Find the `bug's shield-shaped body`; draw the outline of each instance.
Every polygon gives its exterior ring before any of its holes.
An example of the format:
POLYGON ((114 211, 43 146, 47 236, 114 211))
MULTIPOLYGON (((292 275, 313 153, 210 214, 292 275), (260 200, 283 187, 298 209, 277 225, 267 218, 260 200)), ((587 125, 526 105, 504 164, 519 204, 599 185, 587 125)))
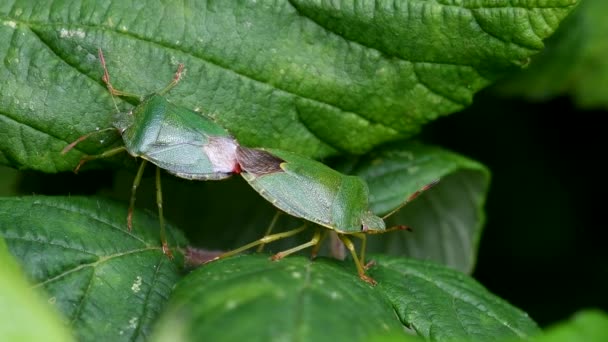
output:
POLYGON ((293 216, 299 217, 344 234, 360 233, 364 231, 385 231, 384 221, 370 212, 368 208, 368 188, 364 181, 357 177, 342 174, 316 161, 299 156, 289 152, 270 149, 266 150, 237 147, 237 156, 244 179, 261 195, 280 209, 293 216))
POLYGON ((216 180, 226 178, 239 171, 239 166, 236 160, 237 143, 223 127, 198 113, 173 104, 158 94, 153 94, 145 99, 129 113, 120 113, 114 122, 114 126, 121 132, 127 150, 132 156, 144 158, 170 173, 182 178, 197 180, 216 180))

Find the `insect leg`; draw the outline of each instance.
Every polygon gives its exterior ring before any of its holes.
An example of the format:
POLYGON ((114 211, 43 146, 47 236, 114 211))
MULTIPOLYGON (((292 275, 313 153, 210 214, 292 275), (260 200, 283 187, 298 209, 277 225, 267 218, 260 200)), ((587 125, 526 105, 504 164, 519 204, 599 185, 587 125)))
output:
MULTIPOLYGON (((118 90, 113 87, 110 80, 110 76, 106 66, 106 64, 102 49, 98 47, 98 54, 100 62, 104 71, 104 75, 103 75, 102 79, 111 95, 115 96, 128 97, 139 98, 138 96, 133 94, 118 90)), ((116 102, 114 102, 117 111, 119 111, 116 102)), ((111 99, 114 101, 114 98, 111 99)))
POLYGON ((128 212, 127 221, 128 230, 131 231, 132 229, 132 215, 134 210, 134 206, 136 199, 136 192, 139 185, 144 172, 145 167, 148 161, 143 158, 133 182, 128 212))
POLYGON ((74 170, 74 173, 78 173, 79 170, 82 166, 85 163, 92 160, 106 158, 122 152, 126 152, 126 148, 123 146, 121 147, 115 148, 104 152, 98 155, 90 155, 84 156, 74 170))
POLYGON ((180 63, 172 81, 162 90, 158 94, 163 95, 165 94, 178 84, 181 79, 182 74, 184 67, 184 65, 180 63))
POLYGON ((343 243, 350 252, 352 256, 361 279, 372 285, 376 285, 377 283, 375 280, 365 274, 365 270, 355 250, 354 244, 352 242, 349 238, 342 234, 338 234, 338 236, 343 243))
POLYGON ((159 214, 160 230, 160 237, 162 245, 162 249, 164 254, 171 259, 174 258, 168 246, 166 235, 164 219, 163 213, 162 198, 162 192, 160 174, 160 169, 158 166, 156 169, 156 197, 158 210, 159 214))
POLYGON ((354 236, 360 239, 361 239, 361 245, 359 257, 360 261, 362 265, 365 265, 365 257, 367 241, 367 235, 365 234, 355 234, 354 236))
MULTIPOLYGON (((270 224, 266 231, 264 236, 266 236, 270 235, 270 234, 274 228, 280 216, 281 213, 282 212, 277 210, 275 214, 272 219, 270 224)), ((260 244, 257 250, 258 253, 262 252, 265 245, 266 244, 260 244)))
POLYGON ((367 240, 367 234, 354 234, 352 235, 360 239, 361 239, 361 250, 359 256, 361 263, 362 264, 364 269, 367 270, 375 264, 375 263, 374 259, 366 263, 365 261, 365 257, 367 240))
POLYGON ((285 238, 295 235, 301 232, 307 228, 306 225, 304 225, 295 229, 280 233, 265 236, 262 238, 231 251, 224 253, 210 261, 213 261, 235 255, 241 252, 259 245, 268 243, 285 238))
POLYGON ((312 239, 308 242, 303 244, 284 251, 278 253, 272 256, 271 259, 272 261, 276 261, 281 259, 291 254, 299 251, 306 248, 320 244, 321 236, 319 229, 317 229, 314 234, 312 239))
POLYGON ((328 232, 329 231, 324 229, 319 240, 316 245, 315 244, 311 252, 311 259, 315 259, 316 258, 320 248, 323 240, 324 240, 327 235, 328 232))

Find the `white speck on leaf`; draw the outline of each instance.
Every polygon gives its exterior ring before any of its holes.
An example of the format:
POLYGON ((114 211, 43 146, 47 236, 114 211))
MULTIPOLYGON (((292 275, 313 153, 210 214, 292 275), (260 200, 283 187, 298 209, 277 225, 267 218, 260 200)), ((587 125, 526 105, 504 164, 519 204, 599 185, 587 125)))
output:
POLYGON ((24 11, 20 8, 16 8, 14 14, 15 12, 15 16, 20 16, 23 12, 24 11))
POLYGON ((134 283, 133 284, 131 288, 131 289, 134 293, 138 293, 141 290, 142 278, 141 276, 137 276, 134 283))
POLYGON ((295 279, 300 279, 302 276, 303 275, 299 272, 294 271, 294 272, 291 273, 292 277, 295 279))
POLYGON ((338 292, 334 291, 332 291, 330 294, 331 299, 335 300, 343 298, 342 297, 338 292))
POLYGON ((129 328, 135 329, 137 326, 138 318, 136 317, 134 317, 129 320, 129 328))
POLYGON ((237 302, 233 300, 228 300, 230 301, 227 301, 225 306, 226 310, 232 310, 237 307, 237 302))
POLYGON ((13 28, 16 28, 16 22, 14 21, 3 21, 3 25, 13 28))
POLYGON ((417 172, 419 169, 419 167, 417 166, 413 166, 408 168, 407 169, 407 170, 409 174, 413 174, 417 172))
POLYGON ((80 38, 84 38, 86 35, 85 31, 81 29, 72 30, 64 29, 66 28, 61 28, 59 32, 60 39, 61 38, 70 38, 75 37, 80 38))

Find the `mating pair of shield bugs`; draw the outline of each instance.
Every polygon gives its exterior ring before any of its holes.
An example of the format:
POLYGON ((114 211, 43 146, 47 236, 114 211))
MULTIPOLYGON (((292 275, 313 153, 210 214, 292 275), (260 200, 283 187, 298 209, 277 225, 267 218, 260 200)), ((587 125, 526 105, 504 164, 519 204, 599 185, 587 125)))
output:
MULTIPOLYGON (((160 168, 178 177, 193 180, 221 180, 238 173, 263 197, 285 213, 314 223, 317 228, 311 241, 271 256, 273 261, 312 246, 315 255, 325 234, 330 231, 334 231, 351 254, 361 279, 373 284, 374 280, 366 275, 365 251, 367 235, 405 229, 406 225, 386 228, 384 220, 371 212, 368 203, 368 186, 361 178, 340 173, 319 162, 287 151, 244 147, 223 127, 202 114, 169 102, 164 95, 177 85, 183 74, 183 64, 179 66, 172 81, 160 91, 141 98, 113 88, 103 54, 100 48, 99 57, 103 71, 102 79, 110 93, 115 96, 136 98, 139 102, 131 111, 116 114, 111 128, 96 131, 83 136, 67 146, 61 153, 67 153, 80 142, 101 131, 114 130, 121 135, 124 145, 96 155, 83 157, 77 166, 76 171, 87 161, 108 157, 124 151, 142 160, 133 183, 127 222, 128 230, 132 228, 132 216, 137 190, 147 162, 156 165, 157 202, 160 225, 160 238, 164 254, 172 256, 167 243, 162 207, 160 168), (358 254, 351 240, 353 236, 362 240, 360 252, 358 254)), ((304 226, 288 231, 269 235, 235 250, 221 255, 215 259, 230 256, 253 247, 295 235, 305 230, 304 226)), ((404 200, 403 205, 436 183, 432 182, 404 200)))

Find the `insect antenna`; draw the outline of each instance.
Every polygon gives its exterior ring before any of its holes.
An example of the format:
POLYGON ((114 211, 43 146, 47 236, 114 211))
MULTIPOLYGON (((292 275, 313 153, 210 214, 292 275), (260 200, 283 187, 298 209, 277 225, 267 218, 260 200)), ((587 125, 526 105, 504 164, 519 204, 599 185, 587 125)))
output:
POLYGON ((419 196, 419 195, 435 186, 441 180, 437 179, 429 183, 424 186, 412 194, 403 202, 396 208, 391 211, 387 214, 382 217, 383 220, 389 217, 419 196))
POLYGON ((63 155, 67 153, 71 150, 78 144, 83 141, 87 139, 91 136, 102 132, 113 130, 115 130, 115 128, 112 127, 99 130, 94 131, 86 134, 80 137, 79 138, 68 145, 61 151, 62 156, 63 155))

